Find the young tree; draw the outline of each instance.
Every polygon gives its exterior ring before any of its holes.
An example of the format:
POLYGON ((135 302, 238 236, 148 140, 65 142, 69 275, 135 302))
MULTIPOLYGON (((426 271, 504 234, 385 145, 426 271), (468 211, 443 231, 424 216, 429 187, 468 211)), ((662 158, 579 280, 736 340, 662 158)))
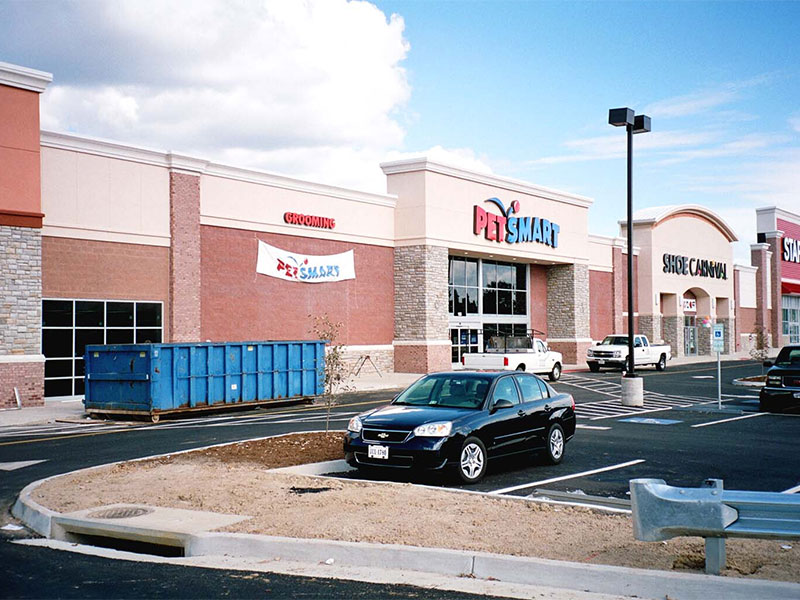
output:
POLYGON ((337 401, 336 394, 347 392, 350 388, 346 383, 348 376, 348 367, 344 359, 343 345, 339 343, 339 336, 343 323, 332 321, 327 314, 319 316, 309 315, 312 322, 311 333, 317 338, 326 342, 325 367, 321 376, 324 390, 322 399, 326 408, 326 420, 325 431, 329 431, 330 414, 337 401))
POLYGON ((762 366, 762 376, 764 372, 763 367, 763 362, 768 358, 767 343, 767 336, 763 327, 756 328, 755 336, 750 335, 751 340, 755 337, 754 343, 749 353, 753 360, 759 361, 762 366))

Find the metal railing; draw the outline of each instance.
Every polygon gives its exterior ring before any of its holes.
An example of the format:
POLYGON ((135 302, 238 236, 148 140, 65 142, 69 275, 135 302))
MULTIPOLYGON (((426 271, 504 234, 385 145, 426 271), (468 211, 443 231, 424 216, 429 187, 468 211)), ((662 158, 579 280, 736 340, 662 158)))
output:
POLYGON ((668 486, 662 479, 632 479, 630 483, 634 537, 641 541, 660 541, 680 536, 699 536, 705 538, 705 572, 711 574, 720 574, 726 563, 725 538, 732 537, 775 539, 800 539, 800 497, 791 494, 729 490, 723 490, 723 481, 719 479, 707 479, 700 488, 683 488, 668 486))

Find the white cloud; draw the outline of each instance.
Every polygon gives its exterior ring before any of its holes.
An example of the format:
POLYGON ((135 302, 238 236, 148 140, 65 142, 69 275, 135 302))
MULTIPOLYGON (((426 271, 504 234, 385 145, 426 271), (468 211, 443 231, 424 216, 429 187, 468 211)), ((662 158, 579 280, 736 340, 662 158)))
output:
POLYGON ((231 0, 201 0, 190 4, 128 0, 122 2, 73 4, 70 8, 81 12, 80 20, 98 25, 94 35, 110 44, 106 56, 85 56, 83 79, 54 73, 54 83, 43 96, 42 127, 150 146, 169 148, 216 160, 236 159, 236 163, 344 185, 375 188, 375 178, 362 170, 365 162, 375 169, 386 151, 401 144, 406 133, 396 118, 411 94, 402 62, 410 48, 403 36, 404 21, 395 14, 388 18, 371 3, 340 0, 283 0, 256 3, 231 0), (106 70, 105 60, 117 60, 113 84, 96 84, 91 69, 106 70))
POLYGON ((768 83, 773 76, 766 74, 746 80, 722 84, 716 89, 710 89, 665 99, 652 103, 644 108, 643 112, 655 118, 682 117, 703 113, 711 109, 731 103, 740 98, 743 90, 768 83))
POLYGON ((800 116, 796 117, 793 117, 789 119, 789 123, 793 130, 800 133, 800 116))

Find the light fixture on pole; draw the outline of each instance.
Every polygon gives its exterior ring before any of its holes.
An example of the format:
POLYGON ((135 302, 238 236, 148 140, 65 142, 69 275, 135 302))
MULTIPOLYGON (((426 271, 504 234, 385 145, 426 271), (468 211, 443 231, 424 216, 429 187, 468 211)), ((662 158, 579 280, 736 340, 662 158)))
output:
POLYGON ((627 228, 628 248, 627 271, 628 315, 628 365, 626 371, 626 377, 635 377, 634 366, 634 314, 633 291, 633 254, 632 209, 632 134, 651 132, 651 118, 645 115, 636 115, 632 109, 626 108, 609 109, 609 124, 617 127, 625 126, 627 133, 627 228))

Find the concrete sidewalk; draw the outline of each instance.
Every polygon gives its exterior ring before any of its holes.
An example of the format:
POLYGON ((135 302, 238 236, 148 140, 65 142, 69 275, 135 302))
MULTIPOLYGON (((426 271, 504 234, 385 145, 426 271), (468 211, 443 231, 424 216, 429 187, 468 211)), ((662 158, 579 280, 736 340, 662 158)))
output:
MULTIPOLYGON (((100 423, 104 421, 92 420, 85 416, 83 402, 79 399, 46 399, 43 407, 27 407, 20 409, 0 409, 0 427, 51 423, 65 420, 70 422, 79 421, 100 423)), ((347 382, 348 391, 402 390, 423 375, 421 374, 395 373, 378 373, 367 366, 356 376, 350 378, 347 382)), ((668 362, 667 373, 671 366, 715 362, 715 356, 676 357, 668 362)), ((746 351, 722 356, 722 362, 753 360, 746 351)), ((562 370, 566 373, 589 372, 586 363, 580 364, 565 364, 562 370)), ((653 367, 645 367, 642 372, 653 372, 653 367)), ((776 356, 779 349, 772 349, 770 356, 776 356)), ((387 401, 393 394, 387 392, 387 401)), ((754 374, 760 374, 760 366, 758 369, 754 374)))

